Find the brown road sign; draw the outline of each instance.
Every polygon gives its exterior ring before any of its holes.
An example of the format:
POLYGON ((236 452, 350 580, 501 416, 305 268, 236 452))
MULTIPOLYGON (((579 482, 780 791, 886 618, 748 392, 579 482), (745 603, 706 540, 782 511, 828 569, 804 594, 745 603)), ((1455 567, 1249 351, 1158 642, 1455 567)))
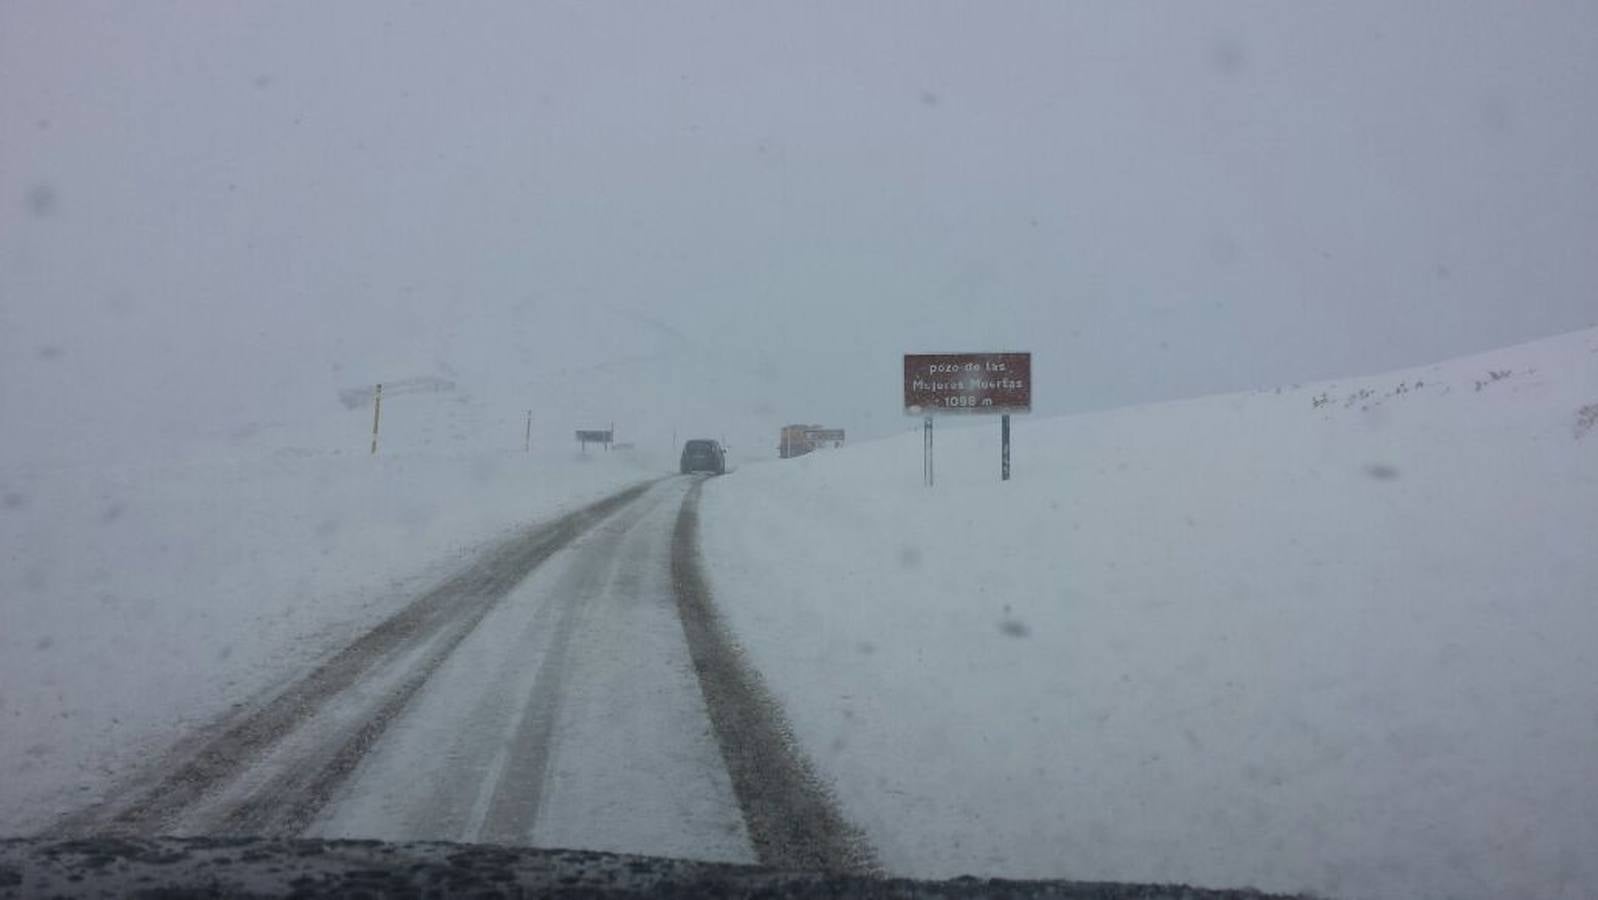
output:
POLYGON ((1022 413, 1031 411, 1031 353, 947 353, 943 354, 905 354, 904 359, 904 406, 906 415, 987 414, 1022 413))

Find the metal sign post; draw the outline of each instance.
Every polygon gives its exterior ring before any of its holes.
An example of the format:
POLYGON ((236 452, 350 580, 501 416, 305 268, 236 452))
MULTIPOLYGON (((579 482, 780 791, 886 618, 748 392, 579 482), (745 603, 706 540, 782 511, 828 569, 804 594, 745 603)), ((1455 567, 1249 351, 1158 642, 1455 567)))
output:
POLYGON ((1001 480, 1006 481, 1010 480, 1010 414, 1003 414, 1001 418, 1001 480))
POLYGON ((932 486, 934 482, 933 457, 933 419, 930 415, 924 418, 923 430, 924 444, 924 483, 928 486, 932 486))
POLYGON ((527 410, 526 427, 526 431, 524 441, 524 452, 530 452, 531 427, 532 423, 532 410, 527 410))

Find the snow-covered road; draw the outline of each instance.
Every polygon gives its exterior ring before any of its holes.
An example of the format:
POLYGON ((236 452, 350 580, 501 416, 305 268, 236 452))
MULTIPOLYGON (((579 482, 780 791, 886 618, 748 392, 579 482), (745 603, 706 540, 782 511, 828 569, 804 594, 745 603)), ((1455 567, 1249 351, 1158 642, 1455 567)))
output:
MULTIPOLYGON (((98 805, 66 817, 54 833, 305 836, 451 841, 604 850, 731 862, 784 861, 782 843, 832 846, 804 836, 773 842, 764 820, 803 821, 827 798, 808 795, 802 780, 789 796, 735 782, 725 761, 751 751, 779 761, 788 751, 774 710, 727 710, 730 704, 759 704, 762 692, 723 684, 729 656, 711 606, 693 569, 694 479, 673 478, 631 488, 505 540, 392 617, 275 692, 184 739, 168 756, 98 805), (724 722, 739 722, 743 730, 733 737, 724 722)), ((823 816, 820 827, 836 832, 839 824, 823 816)))
POLYGON ((670 576, 671 533, 687 484, 675 480, 657 485, 541 566, 484 619, 432 677, 406 717, 394 724, 310 831, 314 835, 404 840, 427 839, 612 850, 741 862, 754 861, 739 810, 710 727, 678 618, 670 576))

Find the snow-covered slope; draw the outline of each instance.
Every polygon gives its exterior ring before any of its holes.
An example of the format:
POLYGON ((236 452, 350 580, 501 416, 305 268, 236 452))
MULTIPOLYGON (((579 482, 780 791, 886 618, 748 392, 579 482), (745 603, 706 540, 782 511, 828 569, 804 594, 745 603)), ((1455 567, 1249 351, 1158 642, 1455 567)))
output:
POLYGON ((937 431, 937 486, 922 486, 920 433, 795 460, 747 466, 705 490, 703 547, 719 603, 792 718, 800 739, 894 872, 1184 881, 1368 897, 1591 896, 1598 879, 1598 550, 1598 329, 1377 377, 1042 420, 1016 419, 1013 481, 998 482, 998 423, 937 431))
POLYGON ((544 453, 397 453, 372 456, 285 451, 271 456, 127 466, 16 466, 0 469, 0 836, 28 832, 79 803, 147 754, 336 646, 466 560, 468 550, 518 523, 540 520, 634 482, 660 474, 623 453, 578 455, 564 448, 544 453))

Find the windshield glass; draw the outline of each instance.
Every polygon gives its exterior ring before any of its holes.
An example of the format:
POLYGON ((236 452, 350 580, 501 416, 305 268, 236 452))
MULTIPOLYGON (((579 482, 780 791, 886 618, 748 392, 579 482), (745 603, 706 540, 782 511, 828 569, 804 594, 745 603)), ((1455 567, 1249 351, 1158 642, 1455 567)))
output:
POLYGON ((882 876, 1178 883, 1340 897, 1598 896, 1598 602, 1598 3, 911 2, 235 2, 178 4, 5 0, 0 13, 0 838, 108 834, 345 838, 567 848, 882 876))

